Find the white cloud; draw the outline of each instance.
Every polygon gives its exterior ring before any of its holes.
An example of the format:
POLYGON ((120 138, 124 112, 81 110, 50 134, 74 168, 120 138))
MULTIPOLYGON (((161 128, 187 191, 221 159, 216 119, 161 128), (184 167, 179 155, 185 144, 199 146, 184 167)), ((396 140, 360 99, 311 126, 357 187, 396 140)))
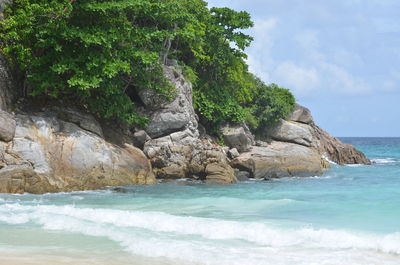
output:
POLYGON ((318 49, 320 45, 319 37, 318 36, 319 32, 316 30, 305 30, 301 32, 296 34, 294 38, 303 49, 318 49))
POLYGON ((385 92, 395 92, 400 91, 400 71, 396 70, 392 70, 391 72, 390 70, 390 78, 384 81, 382 88, 385 92))
POLYGON ((252 29, 250 34, 254 37, 254 41, 248 53, 248 62, 250 67, 250 71, 254 73, 266 82, 271 82, 271 77, 269 72, 271 67, 274 63, 272 57, 271 51, 273 50, 274 42, 274 31, 278 24, 278 20, 273 17, 255 21, 255 27, 252 29))
POLYGON ((320 78, 319 77, 316 69, 312 68, 304 68, 299 66, 292 62, 288 61, 279 64, 276 68, 274 72, 274 76, 282 83, 281 85, 291 89, 296 95, 301 96, 306 96, 313 92, 317 89, 320 82, 320 78))
POLYGON ((238 9, 245 9, 254 15, 255 27, 248 32, 256 38, 252 45, 247 51, 249 56, 248 61, 251 71, 268 83, 276 83, 292 90, 297 97, 303 100, 314 98, 319 96, 330 97, 346 97, 351 94, 360 96, 396 92, 400 91, 400 79, 387 68, 395 68, 399 61, 394 58, 400 58, 400 50, 394 38, 389 42, 386 35, 378 35, 382 32, 381 28, 397 28, 398 22, 394 23, 396 16, 393 8, 399 4, 396 0, 379 1, 372 0, 367 3, 361 0, 345 0, 321 3, 317 0, 309 0, 314 4, 308 4, 308 0, 251 0, 247 1, 237 0, 214 0, 210 2, 220 6, 228 6, 238 9))
POLYGON ((365 80, 361 79, 363 78, 356 77, 351 74, 342 67, 331 63, 324 62, 320 62, 322 74, 325 74, 328 88, 338 92, 345 94, 355 94, 362 95, 369 94, 372 90, 365 80))

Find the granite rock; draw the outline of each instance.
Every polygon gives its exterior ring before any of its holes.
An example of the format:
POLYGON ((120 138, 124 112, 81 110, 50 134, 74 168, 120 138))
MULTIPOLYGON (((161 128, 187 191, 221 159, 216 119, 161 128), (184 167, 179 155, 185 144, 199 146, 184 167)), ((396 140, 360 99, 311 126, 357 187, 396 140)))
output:
POLYGON ((109 186, 140 184, 152 184, 156 182, 150 163, 142 151, 128 144, 122 147, 109 143, 94 133, 84 130, 76 124, 59 120, 55 115, 48 113, 40 113, 33 115, 17 115, 15 118, 17 122, 15 136, 12 142, 2 144, 3 161, 5 165, 0 171, 0 184, 2 192, 24 192, 37 193, 97 189, 109 186))

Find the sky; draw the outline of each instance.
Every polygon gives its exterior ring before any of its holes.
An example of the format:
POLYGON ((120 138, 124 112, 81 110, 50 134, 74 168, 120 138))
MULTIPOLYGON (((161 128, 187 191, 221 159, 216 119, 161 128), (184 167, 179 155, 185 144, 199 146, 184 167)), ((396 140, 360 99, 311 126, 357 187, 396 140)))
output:
POLYGON ((208 0, 210 7, 229 7, 238 11, 245 10, 251 14, 255 25, 249 32, 255 39, 251 47, 246 50, 251 71, 268 83, 274 83, 291 90, 296 97, 298 103, 307 107, 312 111, 315 122, 335 136, 400 137, 400 0, 208 0))

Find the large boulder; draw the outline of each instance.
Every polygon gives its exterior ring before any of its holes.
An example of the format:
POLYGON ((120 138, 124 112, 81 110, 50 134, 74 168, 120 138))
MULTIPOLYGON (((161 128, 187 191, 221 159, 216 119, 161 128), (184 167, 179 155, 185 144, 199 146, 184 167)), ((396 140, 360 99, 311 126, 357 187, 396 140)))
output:
POLYGON ((290 117, 290 120, 297 122, 306 123, 304 124, 309 124, 313 122, 313 118, 310 110, 307 108, 298 104, 295 105, 295 109, 293 112, 290 117))
POLYGON ((320 155, 317 150, 297 144, 274 141, 266 147, 260 147, 256 146, 249 152, 244 153, 231 162, 231 166, 242 171, 246 171, 250 173, 252 177, 268 179, 272 178, 298 176, 313 176, 323 174, 323 170, 329 167, 328 163, 320 155))
POLYGON ((208 163, 206 167, 205 171, 207 175, 206 179, 206 183, 213 184, 231 184, 237 182, 237 178, 233 169, 228 163, 208 163))
POLYGON ((130 145, 120 146, 110 144, 97 135, 81 128, 75 124, 57 119, 55 114, 50 113, 46 114, 42 113, 35 115, 17 115, 16 133, 13 141, 8 144, 3 143, 3 166, 0 170, 0 192, 25 192, 36 193, 66 191, 99 189, 105 186, 110 186, 140 184, 152 184, 156 182, 150 163, 142 151, 130 145))
POLYGON ((196 119, 196 115, 192 103, 192 84, 186 80, 180 70, 175 67, 169 66, 164 66, 164 73, 166 77, 176 89, 176 95, 172 100, 166 99, 164 95, 158 94, 154 89, 145 89, 140 92, 139 95, 146 108, 146 113, 150 118, 146 131, 151 138, 156 138, 168 135, 172 133, 188 129, 192 131, 193 133, 198 134, 197 128, 198 124, 196 119))
POLYGON ((237 125, 227 125, 222 128, 221 131, 225 144, 229 146, 231 148, 235 148, 240 152, 246 152, 250 150, 254 144, 254 137, 247 126, 243 124, 244 125, 235 124, 237 125))
POLYGON ((0 110, 0 141, 8 142, 12 140, 14 138, 16 127, 16 121, 14 120, 12 115, 2 110, 0 110))
POLYGON ((272 128, 267 130, 266 133, 269 137, 275 140, 294 143, 310 147, 312 145, 313 137, 310 126, 303 124, 295 122, 291 122, 283 120, 281 120, 277 125, 272 128))

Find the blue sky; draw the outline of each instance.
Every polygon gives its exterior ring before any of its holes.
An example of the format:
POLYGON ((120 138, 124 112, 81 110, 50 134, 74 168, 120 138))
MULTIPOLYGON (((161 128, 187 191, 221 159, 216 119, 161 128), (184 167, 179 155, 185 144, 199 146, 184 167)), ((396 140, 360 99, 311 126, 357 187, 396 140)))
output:
POLYGON ((238 10, 245 10, 251 14, 256 26, 250 31, 256 39, 248 50, 250 69, 268 83, 274 82, 281 86, 291 89, 299 103, 310 108, 317 123, 335 136, 400 136, 400 0, 209 0, 209 6, 228 7, 238 10))

